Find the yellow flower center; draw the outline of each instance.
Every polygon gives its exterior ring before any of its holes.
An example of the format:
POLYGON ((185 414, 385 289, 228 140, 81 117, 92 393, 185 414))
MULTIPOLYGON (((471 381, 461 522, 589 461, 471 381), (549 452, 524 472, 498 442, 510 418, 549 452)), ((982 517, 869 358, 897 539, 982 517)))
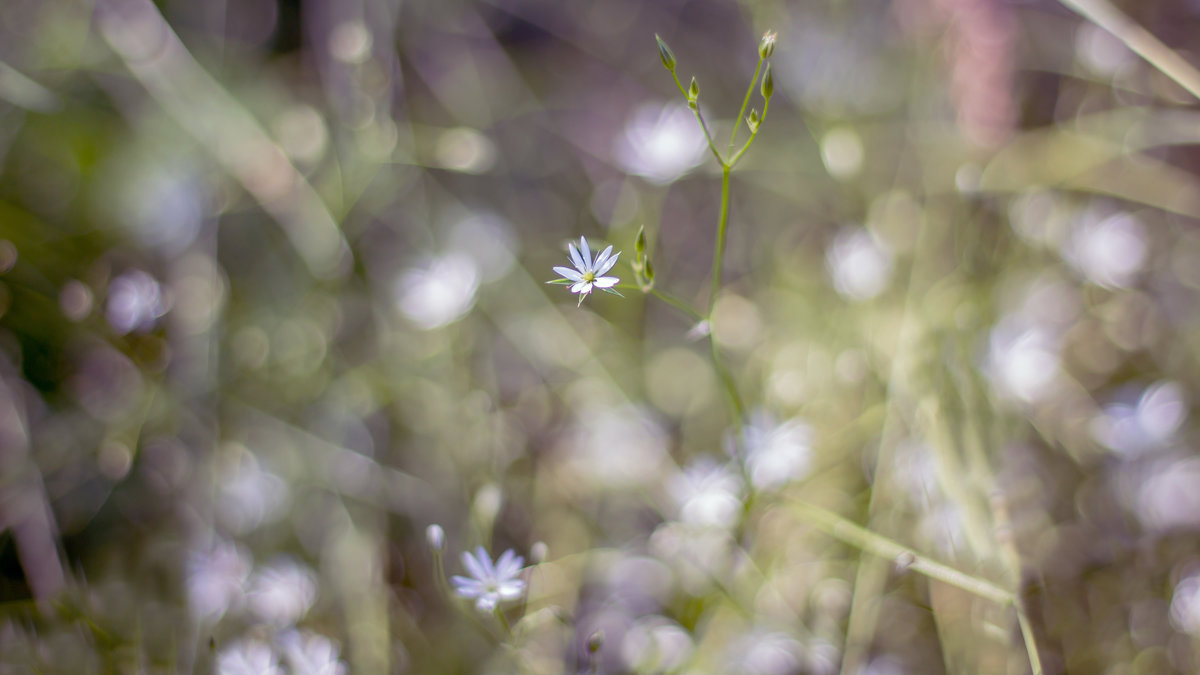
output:
POLYGON ((587 272, 582 275, 583 281, 588 282, 594 282, 596 278, 594 272, 587 272))

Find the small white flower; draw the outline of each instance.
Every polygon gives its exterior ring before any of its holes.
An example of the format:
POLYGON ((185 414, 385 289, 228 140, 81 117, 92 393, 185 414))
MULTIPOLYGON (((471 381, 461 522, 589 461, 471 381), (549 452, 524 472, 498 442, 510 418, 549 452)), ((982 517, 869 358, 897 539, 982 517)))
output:
POLYGON ((339 660, 339 647, 337 643, 323 635, 306 631, 297 631, 293 629, 286 632, 280 636, 279 641, 293 675, 344 675, 347 671, 346 664, 339 660))
POLYGON ((762 412, 755 415, 744 431, 747 451, 745 462, 750 481, 756 489, 765 490, 780 488, 793 480, 804 478, 809 472, 812 464, 814 429, 806 422, 799 419, 792 419, 779 424, 770 413, 762 412))
POLYGON ((216 675, 282 675, 283 671, 279 666, 277 656, 270 646, 257 640, 251 639, 233 643, 221 651, 217 657, 215 671, 216 675))
POLYGON ((590 248, 585 238, 581 236, 579 249, 573 243, 569 244, 570 257, 575 269, 559 266, 552 268, 556 273, 565 278, 564 280, 555 280, 548 283, 572 283, 570 291, 580 295, 579 304, 595 288, 618 294, 610 289, 620 281, 617 277, 604 276, 616 263, 620 253, 612 254, 613 247, 610 245, 593 260, 590 248))
POLYGON ((525 587, 525 581, 517 577, 525 561, 510 549, 505 551, 494 565, 486 550, 481 545, 474 554, 465 551, 462 555, 462 562, 472 577, 454 576, 452 581, 458 594, 466 598, 477 598, 476 605, 477 609, 484 612, 490 612, 503 600, 511 600, 519 598, 525 587))
POLYGON ((251 611, 260 621, 280 627, 293 624, 305 615, 315 602, 318 590, 316 575, 311 569, 291 558, 285 556, 260 569, 250 578, 246 597, 251 611))
POLYGON ((701 459, 683 471, 670 477, 665 486, 679 506, 680 521, 687 524, 705 527, 730 528, 736 524, 742 512, 741 480, 728 466, 720 465, 708 459, 701 459))
POLYGON ((231 608, 235 608, 242 602, 252 565, 249 554, 232 542, 218 540, 209 547, 191 552, 187 561, 186 584, 189 606, 194 617, 205 622, 216 622, 231 608))

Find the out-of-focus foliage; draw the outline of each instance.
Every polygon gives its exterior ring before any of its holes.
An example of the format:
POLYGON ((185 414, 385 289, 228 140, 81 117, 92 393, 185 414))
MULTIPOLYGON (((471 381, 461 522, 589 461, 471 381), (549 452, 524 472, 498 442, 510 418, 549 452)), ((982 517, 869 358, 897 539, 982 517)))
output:
MULTIPOLYGON (((1197 100, 1113 37, 1051 0, 844 0, 840 2, 453 0, 4 0, 0 23, 0 672, 456 672, 1023 673, 1030 641, 1047 672, 1164 673, 1200 670, 1200 457, 1193 405, 1200 387, 1200 199, 1197 100), (779 34, 771 59, 775 97, 755 143, 733 174, 724 283, 706 326, 633 286, 634 239, 643 224, 656 287, 695 307, 707 306, 721 174, 655 48, 655 32, 669 43, 681 81, 700 83, 699 105, 723 149, 767 29, 779 34), (1032 632, 1023 638, 1012 606, 927 576, 909 555, 880 560, 812 514, 831 513, 1018 598, 1032 632), (616 268, 624 299, 594 292, 585 302, 550 281, 579 236, 625 251, 616 268), (450 574, 496 584, 500 616, 453 595, 450 574), (747 407, 746 420, 733 419, 710 355, 707 328, 747 407), (531 565, 520 572, 482 568, 510 548, 531 565)), ((1200 13, 1194 2, 1123 2, 1131 17, 1185 55, 1194 52, 1200 13)))

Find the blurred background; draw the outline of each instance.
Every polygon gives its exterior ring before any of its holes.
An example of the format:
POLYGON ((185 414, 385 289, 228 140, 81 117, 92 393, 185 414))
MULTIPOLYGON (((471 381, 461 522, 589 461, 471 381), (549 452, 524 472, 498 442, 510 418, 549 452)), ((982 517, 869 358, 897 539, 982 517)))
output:
MULTIPOLYGON (((1012 606, 971 594, 845 544, 813 521, 816 506, 1015 595, 1025 610, 1046 673, 1168 673, 1200 670, 1200 430, 1189 412, 1200 382, 1200 118, 1193 97, 1106 32, 1051 0, 485 0, 161 0, 2 0, 0 37, 0 672, 455 673, 1027 673, 1032 667, 1012 606), (771 61, 776 93, 760 134, 733 174, 726 272, 710 327, 747 407, 745 421, 731 415, 703 333, 686 314, 631 287, 584 301, 548 281, 577 237, 625 251, 613 273, 631 283, 634 235, 644 224, 660 290, 705 308, 720 199, 720 171, 655 50, 655 32, 672 46, 684 84, 694 75, 718 148, 730 134, 753 74, 762 33, 780 33, 771 61), (502 607, 513 631, 442 588, 425 528, 444 527, 445 573, 463 575, 462 550, 515 551, 526 560, 527 595, 502 607)), ((1200 2, 1127 0, 1124 11, 1194 62, 1200 2)))

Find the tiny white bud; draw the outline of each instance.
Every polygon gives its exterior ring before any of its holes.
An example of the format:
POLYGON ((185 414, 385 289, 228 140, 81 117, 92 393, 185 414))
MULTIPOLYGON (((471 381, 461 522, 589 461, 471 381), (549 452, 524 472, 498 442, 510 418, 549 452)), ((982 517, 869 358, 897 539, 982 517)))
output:
POLYGON ((444 550, 444 530, 439 524, 430 524, 426 531, 426 536, 427 542, 431 549, 440 552, 444 550))
POLYGON ((545 561, 548 555, 548 547, 546 543, 542 541, 537 541, 531 546, 530 553, 531 564, 540 564, 545 561))

